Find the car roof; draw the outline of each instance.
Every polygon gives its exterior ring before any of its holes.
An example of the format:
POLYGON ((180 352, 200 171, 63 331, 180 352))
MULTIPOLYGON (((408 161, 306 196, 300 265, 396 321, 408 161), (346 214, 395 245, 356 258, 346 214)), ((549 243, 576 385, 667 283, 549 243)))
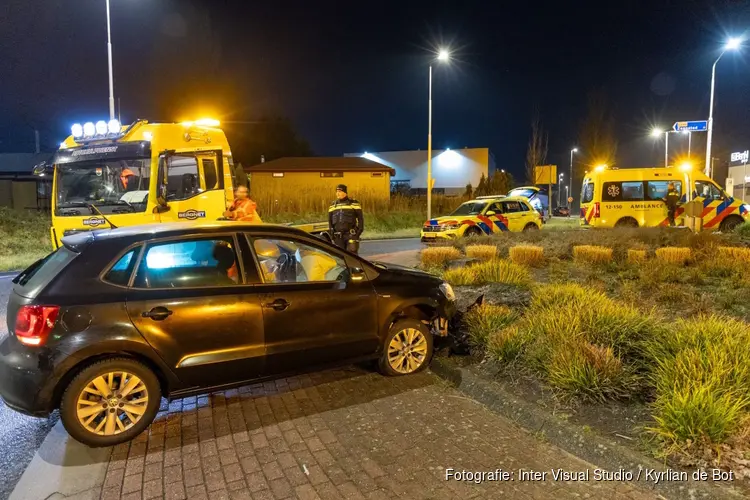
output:
POLYGON ((147 240, 166 237, 179 236, 186 234, 208 234, 225 231, 251 231, 255 233, 287 233, 291 236, 310 236, 310 234, 298 229, 284 225, 248 223, 229 221, 217 221, 197 224, 191 224, 182 222, 156 223, 123 227, 112 229, 100 229, 73 234, 62 239, 66 246, 73 246, 84 245, 93 241, 107 241, 126 240, 130 242, 147 240))
POLYGON ((473 199, 466 202, 467 203, 476 203, 498 201, 528 201, 528 198, 521 196, 508 196, 500 195, 496 197, 491 197, 485 198, 485 197, 473 199))

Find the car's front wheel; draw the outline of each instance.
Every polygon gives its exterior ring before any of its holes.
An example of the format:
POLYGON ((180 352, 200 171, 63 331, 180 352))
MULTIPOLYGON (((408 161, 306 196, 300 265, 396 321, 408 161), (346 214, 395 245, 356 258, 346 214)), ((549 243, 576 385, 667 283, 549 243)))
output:
POLYGON ((60 413, 63 424, 70 435, 80 442, 92 447, 110 446, 129 441, 138 435, 150 425, 159 409, 161 397, 161 391, 158 378, 148 367, 136 360, 125 358, 113 358, 93 363, 75 376, 66 389, 61 400, 60 413))
POLYGON ((397 321, 391 328, 385 340, 383 352, 379 361, 379 369, 384 375, 395 376, 411 374, 422 370, 428 366, 433 353, 433 339, 427 325, 418 320, 409 318, 397 321))

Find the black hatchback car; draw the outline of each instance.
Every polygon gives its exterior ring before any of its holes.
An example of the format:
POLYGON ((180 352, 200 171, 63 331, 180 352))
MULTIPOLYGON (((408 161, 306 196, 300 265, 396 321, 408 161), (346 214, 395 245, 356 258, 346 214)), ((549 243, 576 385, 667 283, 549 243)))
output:
POLYGON ((375 358, 384 375, 410 374, 425 368, 431 359, 434 333, 441 333, 454 310, 454 296, 450 286, 434 276, 407 268, 370 262, 298 230, 280 226, 220 222, 206 225, 160 224, 81 233, 64 238, 62 247, 15 277, 7 314, 9 336, 0 342, 0 394, 10 408, 35 416, 46 416, 57 407, 69 435, 90 446, 109 446, 132 439, 152 423, 163 397, 173 399, 328 366, 375 358))

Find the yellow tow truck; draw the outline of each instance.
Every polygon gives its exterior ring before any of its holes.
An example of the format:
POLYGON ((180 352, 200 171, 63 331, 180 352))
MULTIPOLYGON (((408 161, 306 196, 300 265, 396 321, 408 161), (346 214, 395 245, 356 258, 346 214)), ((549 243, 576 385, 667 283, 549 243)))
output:
MULTIPOLYGON (((53 176, 51 208, 52 212, 51 240, 54 248, 60 247, 62 237, 73 233, 95 229, 164 222, 196 222, 221 219, 225 210, 234 200, 234 188, 237 184, 231 150, 227 139, 216 120, 204 119, 193 122, 171 123, 151 123, 141 119, 125 127, 115 120, 73 124, 71 134, 60 146, 51 163, 35 166, 34 173, 41 176, 53 176)), ((294 226, 312 234, 327 238, 328 222, 294 226)))

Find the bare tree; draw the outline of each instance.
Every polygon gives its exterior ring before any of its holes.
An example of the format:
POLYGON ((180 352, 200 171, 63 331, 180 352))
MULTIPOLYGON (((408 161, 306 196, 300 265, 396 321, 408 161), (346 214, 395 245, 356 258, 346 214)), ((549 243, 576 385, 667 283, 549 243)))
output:
POLYGON ((580 166, 574 176, 581 179, 583 175, 582 170, 587 170, 599 164, 614 165, 615 163, 618 143, 615 138, 614 129, 615 120, 605 93, 601 88, 589 93, 587 116, 581 127, 579 141, 585 161, 580 166))
POLYGON ((543 129, 540 122, 539 111, 537 107, 535 107, 532 114, 531 129, 532 131, 527 151, 526 160, 526 178, 528 183, 534 185, 536 180, 534 171, 536 166, 544 165, 548 151, 548 135, 543 129))

